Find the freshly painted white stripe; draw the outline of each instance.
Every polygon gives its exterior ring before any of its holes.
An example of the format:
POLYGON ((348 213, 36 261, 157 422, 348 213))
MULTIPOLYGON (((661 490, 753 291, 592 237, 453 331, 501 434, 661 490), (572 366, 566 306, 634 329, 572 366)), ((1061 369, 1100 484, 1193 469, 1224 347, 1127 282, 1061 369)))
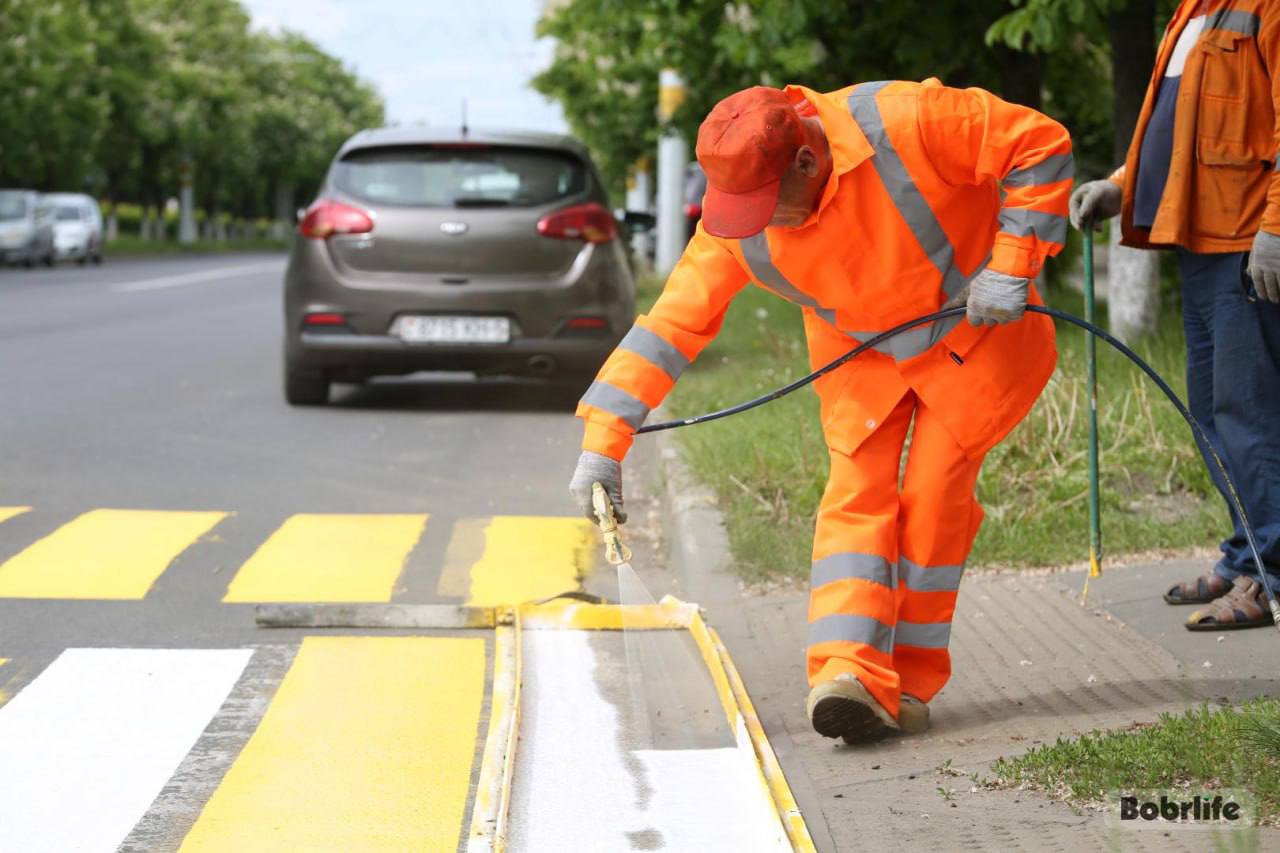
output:
POLYGON ((252 655, 252 650, 68 649, 0 711, 0 851, 114 851, 141 818, 224 701, 252 655))
POLYGON ((137 292, 157 290, 194 284, 242 275, 283 269, 283 262, 273 261, 264 263, 248 264, 210 269, 197 272, 166 276, 115 285, 110 289, 114 292, 137 292))
POLYGON ((511 816, 510 849, 526 851, 559 850, 624 851, 633 849, 787 851, 791 849, 754 764, 754 756, 740 748, 669 750, 642 749, 644 738, 620 729, 618 710, 595 681, 617 667, 618 660, 598 661, 586 631, 561 630, 524 632, 525 672, 511 816))

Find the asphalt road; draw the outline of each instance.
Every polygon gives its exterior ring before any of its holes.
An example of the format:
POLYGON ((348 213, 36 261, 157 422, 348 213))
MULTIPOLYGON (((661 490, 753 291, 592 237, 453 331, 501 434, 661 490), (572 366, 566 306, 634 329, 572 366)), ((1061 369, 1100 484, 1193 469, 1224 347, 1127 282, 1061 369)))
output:
MULTIPOLYGON (((292 729, 262 722, 268 700, 308 721, 328 719, 332 698, 329 673, 365 672, 367 709, 350 710, 368 736, 335 721, 373 781, 398 780, 395 791, 374 790, 359 802, 359 776, 341 781, 344 808, 371 813, 414 785, 461 791, 430 824, 457 838, 474 766, 492 638, 444 639, 426 651, 318 645, 309 653, 299 631, 264 631, 253 624, 253 600, 481 601, 561 591, 560 573, 590 568, 599 547, 567 501, 566 487, 581 429, 571 416, 574 394, 536 383, 427 378, 338 388, 328 408, 292 408, 283 401, 281 382, 283 254, 108 261, 104 266, 0 271, 0 766, 29 764, 38 779, 0 772, 0 814, 24 815, 26 830, 0 830, 0 849, 67 849, 131 831, 124 849, 175 848, 256 728, 267 732, 253 755, 273 750, 270 732, 292 729), (408 708, 423 696, 402 691, 457 691, 429 704, 462 752, 424 767, 401 768, 405 740, 423 725, 408 708), (55 818, 103 802, 102 790, 136 793, 69 828, 55 818), (294 682, 286 700, 271 699, 288 670, 294 682), (418 680, 393 675, 414 664, 423 667, 418 680), (92 748, 63 736, 83 730, 92 748), (295 676, 290 666, 305 656, 308 664, 295 676)), ((236 790, 220 795, 217 821, 194 834, 218 850, 219 826, 255 831, 236 790)), ((311 791, 305 803, 275 803, 278 808, 318 810, 295 823, 341 829, 343 809, 311 791)), ((338 756, 290 772, 323 774, 338 756)), ((310 847, 316 839, 296 835, 279 842, 310 847)))

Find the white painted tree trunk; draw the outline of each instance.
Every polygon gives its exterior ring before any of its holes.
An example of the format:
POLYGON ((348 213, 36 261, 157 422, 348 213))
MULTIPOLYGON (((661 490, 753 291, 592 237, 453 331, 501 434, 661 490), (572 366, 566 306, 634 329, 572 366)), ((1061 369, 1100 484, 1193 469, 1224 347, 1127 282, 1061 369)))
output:
POLYGON ((1126 343, 1130 343, 1143 336, 1155 331, 1159 314, 1160 302, 1159 260, 1157 252, 1124 247, 1119 244, 1120 230, 1118 223, 1112 223, 1108 263, 1108 297, 1109 325, 1111 333, 1126 343))
POLYGON ((119 218, 114 203, 106 220, 104 240, 107 242, 113 242, 117 240, 119 236, 119 218))

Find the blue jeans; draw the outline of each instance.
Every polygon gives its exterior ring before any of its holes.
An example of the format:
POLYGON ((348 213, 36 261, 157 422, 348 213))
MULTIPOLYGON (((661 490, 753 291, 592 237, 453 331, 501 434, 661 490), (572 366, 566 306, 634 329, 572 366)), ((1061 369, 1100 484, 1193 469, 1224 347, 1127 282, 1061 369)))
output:
MULTIPOLYGON (((1253 528, 1260 553, 1269 575, 1280 583, 1280 306, 1261 300, 1249 302, 1246 295, 1247 280, 1242 275, 1247 253, 1198 254, 1179 249, 1177 253, 1182 281, 1184 324, 1187 346, 1188 406, 1227 468, 1253 528)), ((1215 573, 1231 581, 1241 574, 1257 577, 1257 572, 1240 519, 1229 501, 1227 486, 1198 435, 1197 441, 1215 483, 1229 506, 1234 532, 1221 544, 1222 558, 1215 567, 1215 573)))

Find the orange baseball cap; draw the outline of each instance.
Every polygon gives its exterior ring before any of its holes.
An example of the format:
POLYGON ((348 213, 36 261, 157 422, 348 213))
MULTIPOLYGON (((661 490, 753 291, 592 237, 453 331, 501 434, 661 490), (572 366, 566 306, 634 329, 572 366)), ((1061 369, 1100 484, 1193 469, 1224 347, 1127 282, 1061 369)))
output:
POLYGON ((783 90, 756 85, 722 99, 710 112, 699 128, 695 154, 707 177, 708 185, 703 203, 702 218, 704 228, 713 235, 724 238, 743 238, 759 233, 768 225, 777 203, 782 177, 793 162, 797 151, 805 142, 801 119, 783 90))

